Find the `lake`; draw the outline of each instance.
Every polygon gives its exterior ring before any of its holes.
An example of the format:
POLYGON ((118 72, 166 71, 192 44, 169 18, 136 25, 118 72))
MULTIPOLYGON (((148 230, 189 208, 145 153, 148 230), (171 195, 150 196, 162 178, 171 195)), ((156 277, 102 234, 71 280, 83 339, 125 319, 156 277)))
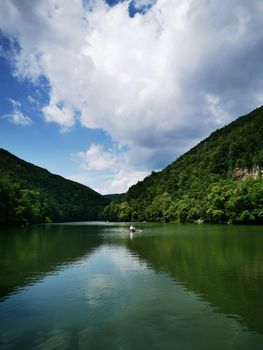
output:
POLYGON ((263 349, 263 226, 152 224, 136 224, 139 230, 130 235, 127 224, 91 223, 64 224, 42 225, 37 227, 1 230, 0 238, 0 349, 57 349, 143 349, 203 349, 263 349))

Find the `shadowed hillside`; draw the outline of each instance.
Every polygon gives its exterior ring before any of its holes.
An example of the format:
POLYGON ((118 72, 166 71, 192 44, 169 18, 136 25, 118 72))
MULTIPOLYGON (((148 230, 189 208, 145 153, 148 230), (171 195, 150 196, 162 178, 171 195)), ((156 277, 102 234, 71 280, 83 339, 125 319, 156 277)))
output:
POLYGON ((5 150, 0 149, 0 226, 7 225, 27 224, 32 223, 56 221, 96 220, 99 212, 106 205, 111 201, 86 186, 67 180, 60 176, 52 174, 48 171, 18 158, 5 150))

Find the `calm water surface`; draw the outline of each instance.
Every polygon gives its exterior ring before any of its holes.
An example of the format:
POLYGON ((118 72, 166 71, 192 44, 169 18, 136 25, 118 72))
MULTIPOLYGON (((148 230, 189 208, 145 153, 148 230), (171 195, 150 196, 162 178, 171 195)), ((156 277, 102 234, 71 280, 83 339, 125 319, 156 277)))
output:
POLYGON ((0 349, 135 349, 258 349, 263 350, 263 227, 213 226, 205 225, 137 224, 141 231, 129 236, 128 225, 95 223, 48 225, 25 229, 14 229, 0 232, 0 349))

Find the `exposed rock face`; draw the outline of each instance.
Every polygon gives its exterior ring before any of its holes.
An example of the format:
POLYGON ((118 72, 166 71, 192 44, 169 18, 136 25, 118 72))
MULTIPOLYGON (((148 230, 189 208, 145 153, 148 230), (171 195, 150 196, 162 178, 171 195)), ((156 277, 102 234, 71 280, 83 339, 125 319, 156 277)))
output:
POLYGON ((239 179, 244 180, 248 178, 255 179, 263 178, 263 170, 262 168, 258 166, 254 166, 254 167, 250 169, 246 168, 235 168, 233 171, 233 177, 239 179))

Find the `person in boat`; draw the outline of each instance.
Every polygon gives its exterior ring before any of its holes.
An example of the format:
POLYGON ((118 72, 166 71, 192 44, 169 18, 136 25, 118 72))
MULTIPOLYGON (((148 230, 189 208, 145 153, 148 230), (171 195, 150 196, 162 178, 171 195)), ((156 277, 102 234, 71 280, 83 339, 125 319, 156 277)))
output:
POLYGON ((131 232, 135 232, 135 226, 131 225, 130 225, 129 229, 131 232))

